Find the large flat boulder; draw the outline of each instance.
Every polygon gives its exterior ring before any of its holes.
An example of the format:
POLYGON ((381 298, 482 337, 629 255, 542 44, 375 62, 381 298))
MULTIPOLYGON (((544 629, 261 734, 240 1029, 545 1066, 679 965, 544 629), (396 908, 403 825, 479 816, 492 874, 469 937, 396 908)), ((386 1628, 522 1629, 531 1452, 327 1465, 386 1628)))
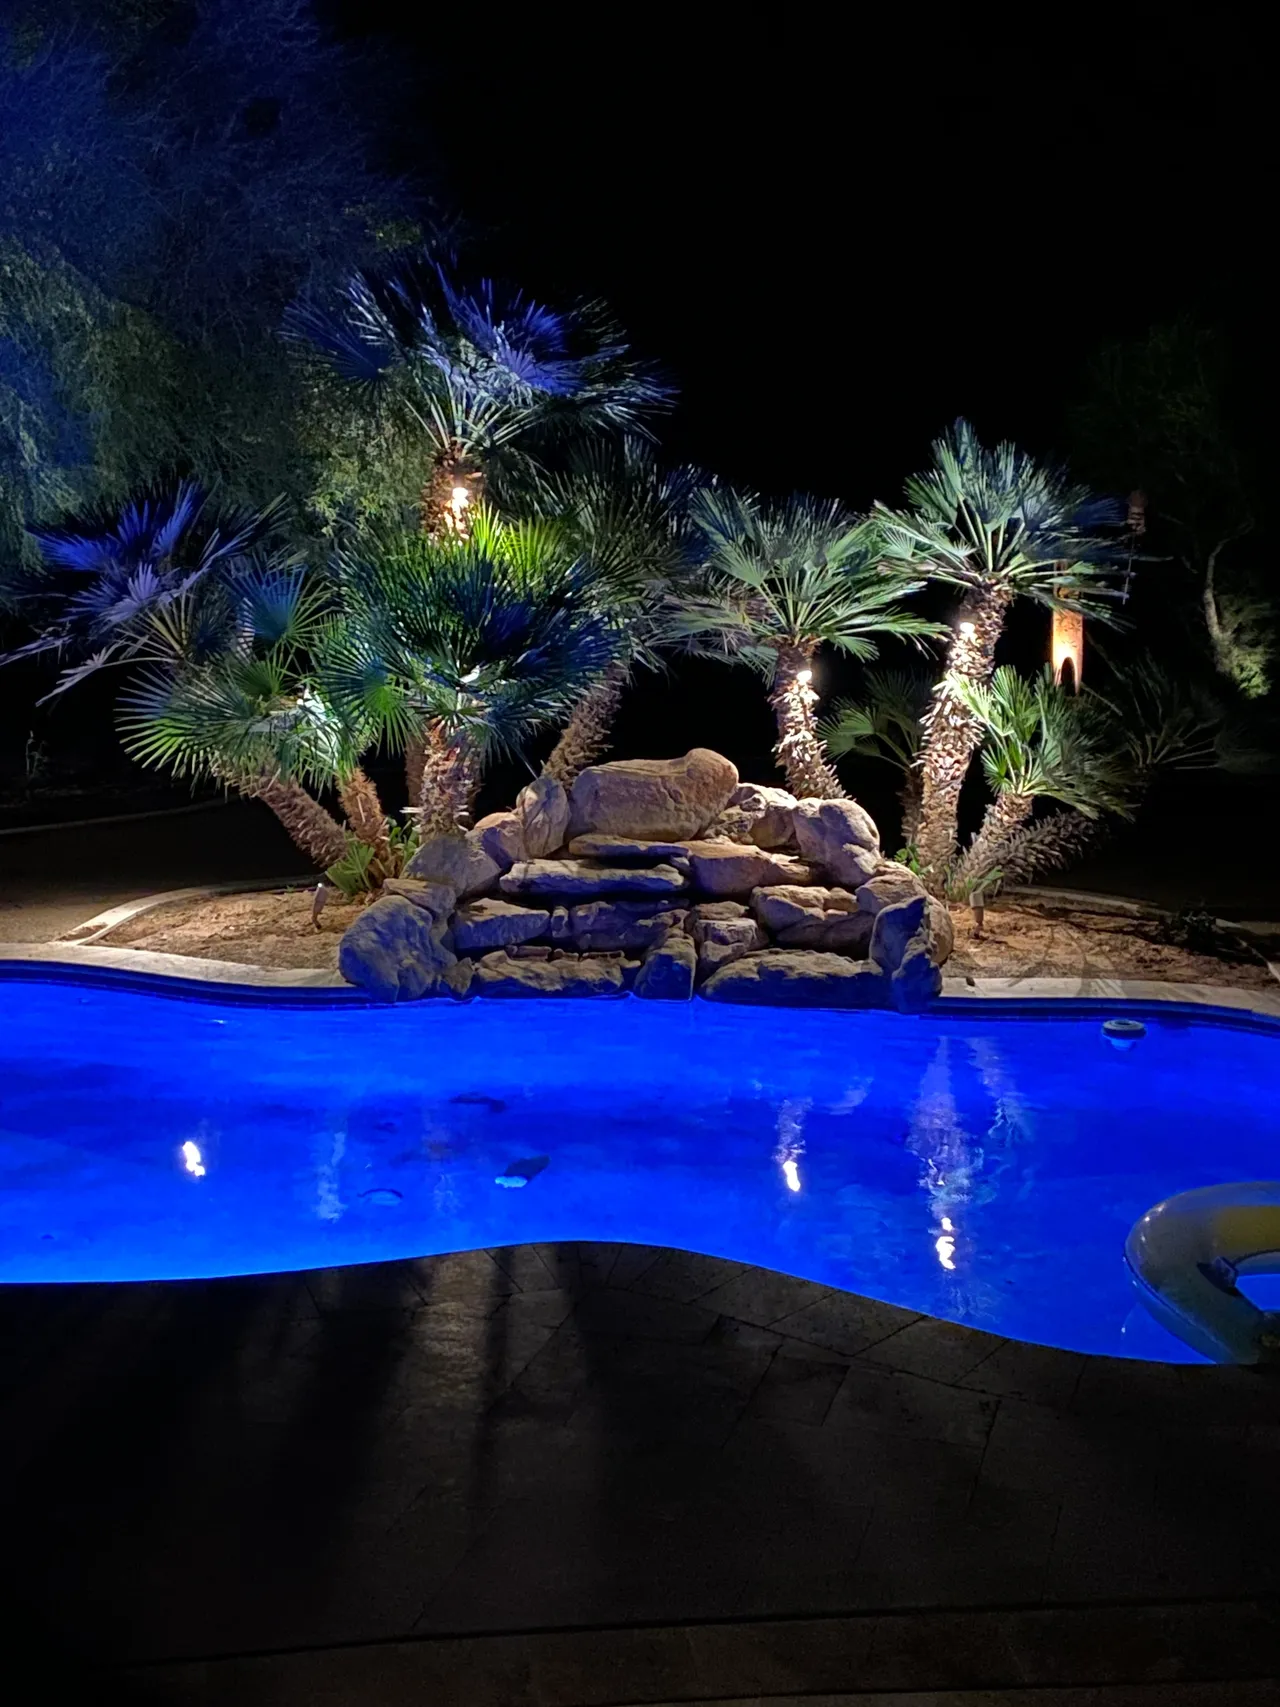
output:
POLYGON ((569 859, 561 860, 541 859, 518 863, 502 876, 499 886, 505 894, 516 896, 595 897, 635 895, 667 895, 682 892, 686 886, 684 876, 670 865, 661 864, 648 868, 604 866, 590 861, 569 859))
POLYGON ((634 980, 634 992, 639 998, 686 1001, 692 999, 698 955, 692 940, 685 935, 672 935, 649 951, 634 980))
POLYGON ((486 956, 476 964, 471 986, 471 994, 500 998, 621 996, 626 990, 624 967, 620 957, 616 959, 563 957, 559 959, 513 958, 502 951, 486 956))
POLYGON ((880 862, 879 832, 870 816, 855 801, 806 799, 798 802, 792 815, 800 858, 823 869, 838 883, 854 889, 874 876, 880 862))
POLYGON ((492 889, 500 875, 501 867, 479 843, 472 841, 463 831, 438 833, 424 839, 405 868, 405 875, 451 888, 459 901, 492 889))
POLYGON ((547 932, 551 916, 549 910, 522 906, 497 898, 476 900, 459 908, 453 920, 452 929, 455 948, 459 953, 473 955, 529 941, 547 932))
POLYGON ((444 945, 448 922, 401 894, 389 894, 368 906, 344 933, 339 949, 339 970, 346 981, 384 1001, 414 1000, 428 994, 447 983, 447 974, 458 965, 456 955, 444 945))
POLYGON ((699 837, 720 814, 738 782, 737 770, 728 759, 707 749, 694 749, 681 758, 664 760, 626 760, 590 767, 578 775, 571 792, 571 833, 575 836, 591 834, 645 841, 681 841, 699 837))
POLYGON ((567 851, 570 857, 593 859, 610 863, 658 863, 687 855, 687 844, 681 842, 655 841, 590 834, 574 837, 568 845, 567 851))
POLYGON ((768 885, 807 885, 817 877, 811 867, 787 854, 730 842, 694 841, 688 845, 687 856, 691 881, 696 889, 707 895, 728 897, 747 896, 758 887, 768 885))
POLYGON ((570 806, 568 795, 560 781, 542 774, 523 789, 517 798, 516 812, 521 824, 521 831, 525 852, 522 858, 535 859, 545 858, 562 848, 569 834, 570 806))
POLYGON ((713 973, 701 991, 707 1000, 741 1004, 765 1004, 817 1008, 882 1008, 891 1004, 890 979, 873 963, 817 951, 774 949, 741 958, 713 973))

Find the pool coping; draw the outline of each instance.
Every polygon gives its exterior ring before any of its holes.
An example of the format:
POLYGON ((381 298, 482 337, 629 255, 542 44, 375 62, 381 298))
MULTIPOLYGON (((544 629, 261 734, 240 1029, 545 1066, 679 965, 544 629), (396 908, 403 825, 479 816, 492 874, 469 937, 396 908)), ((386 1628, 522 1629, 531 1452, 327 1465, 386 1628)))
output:
MULTIPOLYGON (((322 1006, 389 1006, 348 984, 336 970, 275 968, 144 950, 55 941, 42 943, 6 943, 0 956, 0 981, 57 977, 62 981, 116 987, 210 1000, 234 999, 322 1006)), ((942 993, 925 1012, 934 1015, 959 1015, 980 1009, 988 1013, 1091 1012, 1114 1009, 1117 1003, 1171 1015, 1181 1012, 1280 1024, 1280 993, 1221 986, 1150 980, 1098 978, 969 978, 944 977, 942 993)))

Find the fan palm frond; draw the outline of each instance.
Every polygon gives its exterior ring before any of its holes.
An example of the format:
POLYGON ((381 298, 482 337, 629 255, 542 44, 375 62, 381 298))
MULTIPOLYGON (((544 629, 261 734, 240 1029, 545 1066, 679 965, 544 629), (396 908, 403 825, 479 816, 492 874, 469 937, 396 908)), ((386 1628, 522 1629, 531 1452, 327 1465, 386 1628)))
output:
POLYGON ((902 600, 923 584, 883 572, 874 558, 872 532, 865 521, 850 514, 838 503, 797 496, 776 507, 766 507, 756 497, 724 488, 709 488, 700 493, 693 506, 693 521, 702 538, 705 581, 703 596, 686 599, 672 626, 700 649, 718 649, 727 655, 750 658, 778 648, 814 649, 824 643, 859 659, 874 657, 879 637, 897 634, 917 641, 942 633, 941 626, 905 609, 902 600))
POLYGON ((558 311, 488 280, 464 281, 451 265, 425 251, 398 256, 383 267, 353 273, 334 304, 300 303, 287 315, 286 335, 314 351, 341 378, 371 398, 397 396, 421 428, 436 455, 483 461, 522 441, 526 445, 571 423, 577 428, 646 432, 649 414, 670 404, 672 394, 651 368, 636 359, 598 303, 558 311))
POLYGON ((1124 506, 1073 481, 1062 466, 1040 462, 1008 442, 986 449, 969 423, 961 419, 933 445, 933 466, 906 482, 906 506, 896 509, 877 503, 874 514, 882 563, 897 572, 943 581, 964 588, 996 586, 1052 607, 1067 606, 1105 620, 1114 620, 1114 601, 1122 594, 1116 570, 1127 549, 1119 531, 1125 519, 1124 506))

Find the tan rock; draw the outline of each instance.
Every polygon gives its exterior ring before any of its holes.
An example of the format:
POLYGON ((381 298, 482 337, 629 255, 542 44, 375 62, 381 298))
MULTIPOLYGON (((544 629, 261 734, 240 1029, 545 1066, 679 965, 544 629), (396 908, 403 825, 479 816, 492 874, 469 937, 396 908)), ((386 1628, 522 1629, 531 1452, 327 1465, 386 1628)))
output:
POLYGON ((543 934, 548 928, 551 916, 549 910, 521 906, 496 898, 475 901, 458 909, 452 925, 455 948, 461 954, 478 954, 509 945, 525 943, 543 934))
POLYGON ((405 868, 405 875, 448 886, 461 901, 492 888, 500 874, 500 866, 484 849, 461 831, 433 835, 423 840, 405 868))
POLYGON ((520 820, 525 853, 523 859, 542 859, 556 852, 564 845, 568 833, 570 817, 569 797, 562 784, 552 777, 541 775, 523 789, 517 799, 516 812, 520 820))
POLYGON ((574 837, 568 845, 567 852, 571 857, 596 859, 604 862, 641 863, 645 862, 656 863, 687 854, 687 844, 680 842, 655 842, 591 834, 574 837))
POLYGON ((918 877, 904 866, 897 865, 888 870, 881 868, 857 889, 857 905, 861 911, 874 916, 885 907, 915 898, 926 892, 918 877))
POLYGON ((891 999, 891 980, 871 961, 857 961, 837 954, 800 950, 772 949, 734 961, 712 974, 701 991, 707 1000, 743 1004, 772 1004, 797 1007, 872 1008, 889 1006, 891 999))
POLYGON ((820 885, 805 886, 783 884, 758 888, 752 892, 751 905, 757 919, 768 929, 774 932, 824 919, 830 914, 847 915, 856 909, 856 897, 847 890, 825 888, 820 885))
POLYGON ((528 857, 524 841, 522 821, 516 812, 500 812, 487 815, 477 823, 468 834, 468 839, 474 844, 480 846, 502 871, 509 869, 511 865, 528 857))
POLYGON ((700 836, 718 816, 739 781, 732 762, 707 749, 695 749, 679 759, 617 761, 585 769, 574 782, 571 797, 571 831, 574 836, 590 834, 644 841, 679 841, 700 836))
POLYGON ((880 862, 879 834, 873 820, 856 802, 845 800, 806 800, 799 801, 792 816, 801 857, 810 863, 819 866, 838 883, 855 888, 874 876, 880 862))
POLYGON ((793 817, 797 799, 782 788, 744 782, 730 796, 728 811, 741 813, 746 821, 748 838, 762 848, 788 848, 797 845, 793 817))
POLYGON ((719 896, 745 896, 761 885, 804 885, 814 880, 815 875, 809 866, 787 854, 728 842, 693 841, 687 846, 691 880, 696 888, 704 893, 719 896))
POLYGON ((471 993, 484 997, 509 998, 550 997, 619 996, 626 992, 622 960, 568 957, 547 960, 516 959, 501 951, 483 958, 476 966, 471 993))
POLYGON ((346 981, 385 1001, 413 1000, 430 993, 440 985, 446 973, 456 965, 456 956, 443 944, 448 923, 402 894, 390 894, 369 905, 345 931, 339 949, 339 970, 346 981))
POLYGON ((518 863, 501 878, 499 886, 504 893, 511 895, 582 897, 673 894, 685 889, 685 880, 681 873, 666 863, 646 868, 602 866, 585 860, 559 860, 541 859, 518 863))

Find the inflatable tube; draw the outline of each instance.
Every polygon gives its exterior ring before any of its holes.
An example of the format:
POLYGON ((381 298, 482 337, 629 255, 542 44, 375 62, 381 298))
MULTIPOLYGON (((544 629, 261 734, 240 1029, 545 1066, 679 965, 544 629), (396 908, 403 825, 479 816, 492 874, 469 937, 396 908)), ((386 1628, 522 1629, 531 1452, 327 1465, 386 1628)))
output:
POLYGON ((1239 1274, 1280 1272, 1280 1181, 1257 1181, 1194 1189, 1172 1197, 1152 1208, 1134 1225, 1125 1243, 1126 1261, 1140 1298, 1157 1321, 1201 1354, 1217 1362, 1252 1365, 1280 1364, 1280 1313, 1262 1311, 1236 1285, 1239 1274))

